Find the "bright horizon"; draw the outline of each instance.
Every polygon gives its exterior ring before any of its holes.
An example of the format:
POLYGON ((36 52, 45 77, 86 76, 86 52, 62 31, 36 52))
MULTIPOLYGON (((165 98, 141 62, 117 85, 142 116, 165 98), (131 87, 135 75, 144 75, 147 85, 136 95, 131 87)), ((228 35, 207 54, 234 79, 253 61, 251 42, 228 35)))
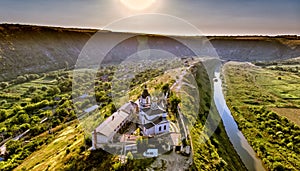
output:
MULTIPOLYGON (((125 31, 116 30, 112 30, 100 28, 92 27, 73 26, 69 26, 53 25, 38 24, 32 23, 14 23, 2 22, 4 23, 0 23, 1 26, 1 24, 20 25, 35 26, 60 28, 79 29, 93 30, 104 31, 108 31, 124 33, 131 33, 150 34, 159 34, 161 33, 156 33, 142 32, 138 32, 127 30, 129 31, 123 30, 125 31)), ((249 36, 300 36, 300 32, 299 34, 284 34, 286 33, 278 34, 240 34, 221 34, 215 33, 217 34, 204 34, 201 36, 246 36, 244 37, 249 36)), ((176 36, 192 36, 190 35, 173 35, 176 36)), ((160 34, 164 35, 163 33, 160 34)))
MULTIPOLYGON (((159 13, 177 17, 190 23, 202 31, 202 35, 211 36, 215 35, 218 36, 258 35, 265 36, 288 35, 300 35, 300 1, 294 0, 288 0, 283 2, 279 0, 245 1, 229 0, 225 2, 220 0, 212 1, 202 1, 190 0, 186 1, 174 0, 147 0, 143 1, 135 0, 89 0, 85 1, 77 0, 55 0, 49 1, 29 0, 25 2, 18 0, 2 0, 0 3, 0 23, 24 24, 28 25, 49 26, 70 28, 101 29, 107 25, 117 20, 131 16, 148 13, 159 13)), ((137 29, 129 25, 123 25, 121 32, 134 32, 154 34, 163 29, 168 32, 167 28, 159 25, 154 20, 145 24, 150 24, 151 28, 141 28, 137 29)), ((187 33, 177 33, 184 36, 187 33)), ((116 31, 112 29, 107 30, 116 31)))

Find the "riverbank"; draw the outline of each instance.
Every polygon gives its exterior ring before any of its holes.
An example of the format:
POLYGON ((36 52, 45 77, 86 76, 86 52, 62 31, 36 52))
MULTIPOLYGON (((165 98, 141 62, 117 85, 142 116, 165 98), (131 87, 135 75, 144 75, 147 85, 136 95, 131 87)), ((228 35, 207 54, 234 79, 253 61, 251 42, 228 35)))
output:
POLYGON ((205 61, 206 68, 200 63, 193 64, 188 71, 183 71, 185 74, 182 85, 179 92, 177 95, 181 97, 181 105, 182 112, 185 117, 191 123, 189 130, 192 140, 192 144, 194 153, 193 157, 195 170, 219 170, 242 171, 247 169, 231 143, 226 133, 224 125, 213 101, 213 93, 211 85, 214 84, 209 80, 213 80, 213 70, 217 62, 213 61, 205 61), (199 106, 194 104, 192 103, 199 103, 199 106), (211 71, 207 71, 206 69, 212 69, 211 71), (198 95, 200 99, 196 99, 198 95), (199 90, 195 89, 196 86, 199 90))
POLYGON ((249 171, 261 171, 265 170, 264 166, 262 165, 262 161, 258 158, 256 154, 245 138, 241 131, 239 130, 237 125, 234 119, 231 114, 231 113, 226 104, 226 102, 223 93, 222 81, 220 77, 220 72, 221 68, 217 68, 215 73, 214 84, 214 100, 218 111, 221 117, 225 127, 226 132, 234 148, 249 171))
POLYGON ((256 153, 262 160, 265 166, 269 170, 297 170, 300 166, 300 158, 299 154, 300 144, 300 129, 293 120, 277 113, 272 109, 276 108, 278 109, 291 108, 296 109, 299 105, 299 94, 300 78, 297 74, 286 71, 279 71, 266 68, 257 67, 246 63, 234 63, 230 62, 225 64, 224 69, 224 78, 226 83, 225 88, 225 94, 226 102, 239 128, 249 143, 256 153))

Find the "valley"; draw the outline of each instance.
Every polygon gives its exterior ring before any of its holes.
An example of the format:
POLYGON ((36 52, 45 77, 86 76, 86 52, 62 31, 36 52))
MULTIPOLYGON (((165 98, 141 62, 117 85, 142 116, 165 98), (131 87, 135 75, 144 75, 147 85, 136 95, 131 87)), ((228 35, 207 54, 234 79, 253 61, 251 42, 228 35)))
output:
MULTIPOLYGON (((240 171, 249 169, 230 138, 214 97, 214 83, 222 82, 226 103, 238 127, 266 170, 296 170, 300 167, 299 150, 300 99, 299 94, 300 41, 298 36, 207 36, 219 58, 194 57, 192 51, 167 36, 114 32, 102 30, 96 34, 115 37, 133 35, 129 39, 117 45, 106 55, 100 66, 94 66, 98 61, 92 57, 87 59, 86 66, 75 65, 82 50, 97 31, 92 29, 84 29, 5 24, 0 24, 0 131, 1 153, 0 170, 96 170, 104 167, 110 170, 175 170, 235 170, 240 171), (138 159, 128 152, 122 156, 116 153, 112 154, 100 148, 94 149, 92 131, 108 118, 112 119, 121 106, 130 101, 137 102, 145 86, 149 87, 149 93, 168 92, 170 96, 165 99, 168 107, 168 120, 172 131, 181 134, 176 145, 183 150, 170 149, 157 157, 138 159), (126 59, 136 52, 135 46, 142 39, 146 39, 149 47, 155 49, 163 48, 176 58, 164 58, 160 56, 144 60, 126 59), (222 67, 220 80, 215 77, 215 68, 222 63, 222 67), (186 154, 187 145, 192 150, 186 154), (178 165, 178 161, 185 164, 178 165)), ((137 147, 141 154, 156 147, 148 143, 148 135, 139 133, 139 140, 143 148, 137 147)), ((194 42, 202 37, 183 37, 182 40, 194 42)), ((138 128, 127 132, 131 134, 137 134, 138 128)))

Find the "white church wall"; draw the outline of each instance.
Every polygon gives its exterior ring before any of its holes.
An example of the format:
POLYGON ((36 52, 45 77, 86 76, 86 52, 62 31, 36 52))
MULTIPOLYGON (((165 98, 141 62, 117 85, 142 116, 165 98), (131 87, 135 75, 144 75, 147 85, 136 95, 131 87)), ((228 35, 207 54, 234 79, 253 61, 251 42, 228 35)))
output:
POLYGON ((169 132, 169 123, 168 122, 166 123, 160 124, 155 126, 155 133, 158 134, 162 133, 169 132))
POLYGON ((155 127, 154 126, 148 129, 146 129, 146 133, 145 131, 146 135, 154 135, 155 133, 155 127))

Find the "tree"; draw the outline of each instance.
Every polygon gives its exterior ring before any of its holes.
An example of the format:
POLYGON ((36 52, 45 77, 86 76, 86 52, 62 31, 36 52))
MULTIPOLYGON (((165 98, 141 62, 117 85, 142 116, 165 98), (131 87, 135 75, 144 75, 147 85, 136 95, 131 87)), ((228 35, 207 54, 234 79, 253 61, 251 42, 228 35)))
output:
POLYGON ((170 84, 166 83, 161 87, 161 89, 164 94, 165 96, 168 91, 169 93, 169 85, 170 84))
POLYGON ((30 91, 28 92, 32 92, 31 93, 35 91, 36 89, 36 87, 32 86, 30 86, 28 90, 30 91))
POLYGON ((47 89, 47 87, 46 86, 42 86, 41 89, 42 91, 46 91, 47 89))
POLYGON ((70 149, 68 147, 66 150, 66 154, 69 154, 70 153, 70 149))
POLYGON ((25 107, 27 104, 27 102, 21 102, 20 106, 23 107, 25 107))
POLYGON ((4 89, 7 87, 8 87, 9 84, 6 82, 1 82, 0 85, 1 88, 4 89))
POLYGON ((0 100, 0 105, 3 105, 7 103, 7 101, 6 100, 2 100, 1 102, 0 100))
POLYGON ((85 136, 84 140, 86 145, 90 147, 91 145, 92 147, 92 142, 91 137, 85 136))
POLYGON ((177 108, 178 104, 182 101, 174 94, 172 94, 172 96, 170 98, 170 109, 172 113, 176 113, 177 112, 177 108))
POLYGON ((22 131, 25 131, 30 128, 30 124, 26 123, 25 123, 21 125, 20 128, 22 131))
POLYGON ((24 113, 24 114, 19 115, 18 120, 19 123, 28 123, 30 120, 28 114, 24 113))
POLYGON ((283 171, 287 169, 279 162, 275 162, 273 163, 274 171, 283 171))
POLYGON ((112 114, 117 111, 117 110, 114 104, 110 103, 108 107, 109 109, 110 114, 112 114))
POLYGON ((31 102, 34 103, 40 102, 42 99, 42 97, 41 96, 36 94, 37 95, 35 95, 31 98, 31 102))
POLYGON ((133 160, 133 156, 131 152, 128 152, 126 156, 127 159, 129 160, 133 160))
POLYGON ((27 81, 26 77, 22 76, 18 76, 15 82, 18 84, 23 83, 27 81))
POLYGON ((10 156, 13 154, 15 154, 17 150, 21 147, 21 142, 19 141, 11 140, 7 142, 6 145, 6 149, 8 153, 9 157, 10 156))
POLYGON ((31 117, 31 119, 30 123, 33 124, 39 123, 41 120, 38 116, 35 115, 31 117))
POLYGON ((25 77, 29 80, 34 80, 39 78, 39 75, 35 74, 30 74, 25 77))
POLYGON ((54 88, 50 88, 47 90, 47 94, 50 96, 53 96, 60 93, 61 92, 59 88, 57 87, 52 87, 54 88))

